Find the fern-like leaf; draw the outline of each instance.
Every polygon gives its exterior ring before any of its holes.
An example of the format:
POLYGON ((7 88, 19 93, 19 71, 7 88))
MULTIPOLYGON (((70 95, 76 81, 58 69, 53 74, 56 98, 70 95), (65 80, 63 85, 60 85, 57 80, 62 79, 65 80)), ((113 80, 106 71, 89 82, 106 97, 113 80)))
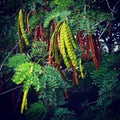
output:
POLYGON ((48 111, 47 107, 41 102, 37 102, 33 104, 32 104, 28 110, 25 114, 26 119, 29 120, 34 120, 32 119, 37 120, 42 119, 43 120, 45 116, 48 111))
POLYGON ((65 20, 67 16, 71 14, 71 11, 67 10, 63 10, 61 13, 61 10, 53 10, 48 16, 45 20, 44 25, 44 27, 48 27, 48 26, 52 19, 59 17, 63 18, 61 19, 64 20, 65 20))
POLYGON ((15 70, 16 71, 12 79, 14 83, 15 82, 17 84, 19 84, 24 83, 23 88, 25 90, 29 89, 29 88, 31 85, 36 89, 34 90, 39 91, 40 86, 39 85, 39 76, 41 73, 41 69, 40 65, 36 64, 34 64, 31 62, 28 62, 24 63, 18 66, 15 70))
POLYGON ((30 57, 26 55, 23 53, 21 54, 17 54, 9 58, 8 61, 7 66, 11 68, 16 67, 21 64, 26 62, 30 61, 30 57))

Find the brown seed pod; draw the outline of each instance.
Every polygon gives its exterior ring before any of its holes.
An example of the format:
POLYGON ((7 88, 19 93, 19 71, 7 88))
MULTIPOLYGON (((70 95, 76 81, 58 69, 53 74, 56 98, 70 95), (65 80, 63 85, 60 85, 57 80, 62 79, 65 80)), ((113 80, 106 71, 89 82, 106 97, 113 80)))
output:
MULTIPOLYGON (((62 21, 58 22, 56 27, 54 31, 50 40, 49 53, 48 62, 50 65, 52 61, 55 56, 55 54, 58 55, 58 53, 55 53, 59 51, 57 50, 56 52, 56 49, 58 49, 58 47, 57 44, 58 46, 57 41, 57 37, 59 33, 59 29, 61 25, 62 22, 60 22, 62 21), (57 48, 56 48, 56 47, 57 47, 57 48)), ((56 55, 56 57, 57 57, 57 56, 56 55)))
POLYGON ((82 51, 83 55, 85 52, 85 48, 84 35, 83 31, 78 30, 77 32, 77 36, 78 42, 82 51))
POLYGON ((77 72, 75 68, 73 68, 73 83, 77 85, 78 85, 78 83, 77 72))
POLYGON ((40 24, 39 29, 39 36, 43 42, 44 40, 45 42, 44 38, 45 36, 44 31, 42 25, 43 24, 40 24))
POLYGON ((36 25, 34 32, 34 42, 37 42, 38 40, 38 35, 39 29, 36 25))
POLYGON ((99 62, 96 55, 97 54, 95 48, 95 43, 93 42, 92 35, 90 35, 88 36, 89 42, 89 44, 92 55, 93 61, 95 65, 96 69, 100 68, 99 67, 99 62))

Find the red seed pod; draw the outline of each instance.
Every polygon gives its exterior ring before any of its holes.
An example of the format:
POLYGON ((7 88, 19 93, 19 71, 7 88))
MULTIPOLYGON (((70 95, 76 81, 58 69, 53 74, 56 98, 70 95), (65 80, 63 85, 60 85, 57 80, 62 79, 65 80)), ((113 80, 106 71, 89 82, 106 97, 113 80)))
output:
POLYGON ((89 60, 90 59, 89 48, 89 38, 87 34, 86 38, 85 51, 84 55, 83 53, 83 58, 89 60))
POLYGON ((34 36, 34 42, 37 42, 38 40, 38 30, 39 30, 37 26, 35 27, 34 36))
POLYGON ((96 69, 99 69, 99 61, 97 60, 96 51, 95 43, 94 43, 91 35, 88 36, 90 49, 92 53, 93 62, 94 62, 96 69))
POLYGON ((77 72, 75 68, 73 68, 73 83, 77 85, 78 85, 78 83, 77 72))
POLYGON ((72 62, 70 59, 70 68, 72 68, 73 67, 72 62))
POLYGON ((49 64, 51 64, 52 60, 52 45, 53 45, 52 41, 50 41, 49 50, 48 63, 49 64))
POLYGON ((52 20, 52 21, 52 33, 53 33, 56 27, 57 23, 53 21, 55 20, 52 20))
POLYGON ((92 36, 94 43, 95 52, 97 61, 96 64, 97 64, 97 68, 99 68, 100 61, 101 57, 101 50, 99 41, 97 36, 93 35, 92 36))
POLYGON ((39 37, 40 37, 43 42, 44 40, 44 35, 45 37, 44 31, 42 25, 43 24, 40 24, 39 29, 39 37))
POLYGON ((30 14, 34 11, 29 11, 27 15, 27 16, 26 20, 27 18, 26 23, 28 35, 30 35, 31 31, 30 30, 29 18, 30 14))
POLYGON ((58 33, 57 40, 58 46, 61 53, 60 44, 60 33, 58 33))
POLYGON ((55 68, 56 66, 56 69, 60 72, 61 76, 62 77, 64 81, 66 81, 65 77, 60 67, 56 62, 52 61, 51 63, 55 68))
POLYGON ((84 35, 83 31, 78 30, 77 34, 77 38, 80 46, 83 54, 84 54, 85 50, 84 46, 85 48, 84 35))

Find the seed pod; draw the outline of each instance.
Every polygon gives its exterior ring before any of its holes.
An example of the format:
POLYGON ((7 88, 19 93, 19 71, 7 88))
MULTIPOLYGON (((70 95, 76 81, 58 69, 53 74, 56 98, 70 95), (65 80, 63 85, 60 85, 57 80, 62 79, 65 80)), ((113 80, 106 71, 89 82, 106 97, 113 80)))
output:
POLYGON ((85 51, 85 47, 84 36, 83 31, 78 30, 77 34, 77 38, 82 51, 82 52, 84 56, 85 51))
MULTIPOLYGON (((55 38, 53 42, 53 46, 52 47, 53 49, 52 50, 53 56, 57 64, 60 64, 59 53, 58 45, 57 40, 57 38, 55 38)), ((56 35, 56 37, 57 37, 57 36, 56 35)))
POLYGON ((83 72, 82 61, 80 58, 80 71, 82 79, 84 79, 85 76, 83 72))
POLYGON ((90 59, 89 48, 89 42, 88 35, 87 34, 86 39, 85 43, 86 41, 85 48, 85 53, 83 54, 83 58, 87 59, 88 61, 90 59))
POLYGON ((55 62, 53 60, 51 64, 56 67, 56 69, 60 72, 61 76, 62 77, 64 81, 66 81, 65 78, 64 74, 61 69, 60 66, 61 65, 59 65, 55 62))
POLYGON ((23 51, 23 47, 24 47, 20 37, 21 32, 20 31, 20 27, 18 23, 18 39, 19 41, 18 40, 19 44, 20 53, 24 52, 23 51))
POLYGON ((52 33, 53 33, 55 29, 57 24, 56 25, 56 21, 55 23, 53 19, 52 22, 52 33))
POLYGON ((39 29, 39 37, 40 37, 42 41, 44 41, 44 37, 45 37, 44 31, 42 25, 43 24, 40 24, 39 29))
POLYGON ((22 36, 24 39, 26 45, 29 45, 29 41, 28 40, 24 29, 23 20, 23 16, 22 9, 20 9, 19 14, 19 19, 18 17, 19 21, 20 28, 22 35, 22 36))
POLYGON ((73 68, 73 81, 77 86, 78 84, 77 72, 75 68, 73 68))
POLYGON ((23 97, 21 107, 21 113, 22 115, 25 107, 25 106, 28 93, 28 90, 26 90, 25 92, 24 90, 23 97))
POLYGON ((37 42, 38 40, 38 30, 39 30, 37 26, 35 27, 34 36, 34 42, 37 42))
POLYGON ((95 45, 92 39, 92 36, 91 35, 87 36, 89 37, 89 43, 90 49, 92 53, 92 54, 93 61, 97 70, 99 67, 99 63, 96 56, 95 45))
POLYGON ((26 23, 28 34, 29 36, 31 32, 30 29, 29 18, 30 14, 34 11, 29 11, 27 15, 27 16, 26 20, 27 18, 26 23))
POLYGON ((25 108, 26 111, 28 108, 28 101, 26 97, 25 105, 24 109, 25 108))
POLYGON ((97 37, 98 36, 92 35, 94 46, 96 59, 96 66, 97 70, 99 67, 101 55, 101 51, 99 41, 97 37))
POLYGON ((77 65, 77 60, 74 50, 71 40, 69 34, 67 30, 67 24, 64 22, 61 28, 61 32, 62 30, 61 34, 63 34, 64 42, 68 53, 68 57, 69 56, 73 66, 76 67, 77 65))
POLYGON ((19 45, 20 53, 24 52, 23 51, 24 45, 23 47, 23 43, 19 38, 19 45))
MULTIPOLYGON (((53 33, 50 41, 49 52, 48 63, 51 64, 52 58, 55 57, 55 53, 58 55, 57 51, 58 53, 58 50, 57 50, 55 51, 56 47, 55 49, 55 43, 57 46, 57 37, 59 32, 59 28, 60 28, 62 22, 60 22, 62 21, 58 22, 56 27, 53 33)), ((58 49, 58 45, 57 48, 58 49)), ((57 59, 57 56, 56 57, 57 59)))
POLYGON ((70 63, 68 59, 67 52, 65 46, 64 33, 62 32, 64 32, 62 27, 64 26, 62 24, 60 31, 60 47, 62 56, 65 64, 67 68, 70 68, 70 63))
POLYGON ((66 29, 70 40, 73 47, 75 50, 77 47, 77 46, 74 39, 72 32, 69 26, 67 25, 66 24, 66 29))

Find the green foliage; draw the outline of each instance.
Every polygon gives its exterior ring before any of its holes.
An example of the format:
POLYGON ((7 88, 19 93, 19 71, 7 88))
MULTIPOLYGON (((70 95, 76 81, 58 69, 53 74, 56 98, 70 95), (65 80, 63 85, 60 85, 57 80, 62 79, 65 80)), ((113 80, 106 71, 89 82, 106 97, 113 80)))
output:
POLYGON ((65 20, 67 16, 71 14, 71 11, 69 10, 62 10, 62 11, 61 13, 61 9, 54 9, 51 13, 50 12, 48 16, 47 14, 47 18, 46 18, 44 23, 44 27, 48 27, 48 26, 52 19, 55 19, 59 17, 60 20, 65 20))
POLYGON ((43 71, 43 73, 41 77, 40 78, 40 86, 41 84, 39 95, 39 100, 41 100, 41 99, 45 101, 47 105, 48 104, 52 106, 54 106, 64 104, 64 90, 66 89, 66 85, 62 78, 60 74, 55 67, 49 66, 44 66, 43 71), (58 92, 59 90, 60 92, 60 93, 58 92))
POLYGON ((49 120, 76 120, 75 113, 74 112, 69 110, 66 108, 57 108, 54 113, 54 116, 49 120))
MULTIPOLYGON (((26 54, 17 54, 10 58, 7 65, 11 68, 15 68, 15 72, 12 79, 16 84, 23 84, 23 90, 27 90, 32 86, 37 91, 39 91, 38 102, 31 105, 29 110, 26 112, 27 119, 44 119, 48 111, 45 105, 52 106, 53 108, 58 107, 65 104, 65 99, 64 92, 67 88, 67 83, 63 81, 62 76, 61 78, 59 71, 55 67, 47 65, 48 47, 46 43, 40 41, 32 45, 30 51, 26 51, 26 54)), ((61 20, 65 20, 68 17, 70 25, 75 36, 77 30, 80 29, 85 31, 85 33, 96 33, 98 27, 102 30, 105 26, 100 23, 114 20, 114 19, 111 13, 106 13, 97 9, 98 10, 93 10, 92 4, 88 4, 94 1, 89 0, 85 1, 81 0, 76 1, 72 0, 49 0, 51 1, 45 0, 36 0, 33 2, 32 0, 28 1, 25 0, 22 7, 24 12, 29 11, 36 11, 36 13, 30 14, 29 18, 29 22, 31 29, 31 38, 34 31, 34 27, 43 24, 46 29, 53 18, 57 22, 61 20), (36 3, 37 3, 41 4, 39 8, 36 3), (51 11, 48 10, 49 7, 52 7, 51 11), (86 10, 85 8, 86 5, 86 10)), ((82 87, 85 83, 87 87, 91 85, 91 80, 93 80, 93 84, 97 86, 100 90, 99 91, 99 97, 96 104, 93 108, 89 108, 86 112, 85 110, 86 117, 85 119, 97 120, 101 119, 103 120, 110 116, 112 110, 109 110, 109 108, 116 99, 120 99, 120 90, 118 78, 119 70, 118 71, 119 60, 120 56, 112 55, 103 55, 104 59, 102 61, 100 69, 96 71, 91 63, 89 63, 90 67, 89 69, 84 65, 86 75, 85 82, 80 81, 80 85, 77 90, 82 90, 86 89, 86 87, 82 87)), ((7 21, 7 20, 11 19, 7 16, 2 20, 1 18, 0 22, 5 24, 4 19, 8 25, 1 26, 3 25, 0 25, 2 29, 0 33, 0 38, 2 38, 0 48, 4 50, 6 49, 9 50, 13 47, 14 42, 17 38, 15 27, 14 20, 7 21)), ((72 120, 76 120, 74 113, 70 111, 66 108, 58 108, 54 110, 54 115, 51 120, 66 120, 64 119, 72 120)), ((65 70, 65 77, 71 81, 72 75, 72 70, 65 70)), ((75 51, 79 54, 77 57, 81 58, 81 51, 75 51)), ((1 51, 0 55, 2 55, 2 60, 6 54, 3 56, 1 51)), ((26 22, 25 18, 23 22, 26 22)), ((49 35, 45 37, 50 37, 49 35)), ((116 118, 120 117, 111 117, 116 118)), ((9 8, 9 4, 7 7, 9 8)), ((48 32, 52 32, 48 30, 48 32)), ((18 1, 17 4, 18 6, 18 1)))
POLYGON ((119 64, 120 55, 112 54, 103 54, 103 57, 101 62, 101 66, 99 70, 94 70, 90 72, 90 76, 92 77, 93 83, 94 85, 98 86, 99 89, 98 94, 99 96, 97 100, 97 104, 85 110, 83 115, 82 119, 87 119, 89 115, 89 120, 109 120, 115 119, 116 120, 120 118, 118 115, 120 114, 117 109, 119 109, 120 108, 119 105, 114 109, 114 106, 117 106, 116 101, 119 101, 120 97, 119 92, 120 94, 120 89, 119 84, 120 82, 118 78, 119 74, 120 62, 119 64))
POLYGON ((105 59, 102 60, 104 61, 102 61, 100 69, 97 71, 93 71, 91 72, 91 76, 93 80, 93 84, 94 84, 100 87, 99 94, 99 98, 97 102, 98 105, 101 105, 105 107, 105 108, 109 105, 111 104, 113 96, 113 92, 112 92, 115 86, 117 81, 118 81, 118 77, 117 79, 119 71, 115 68, 115 63, 116 65, 117 60, 119 60, 120 56, 110 55, 105 55, 105 59))
POLYGON ((63 9, 67 9, 71 6, 74 5, 74 1, 72 0, 55 0, 51 2, 50 5, 52 7, 56 6, 63 9))
POLYGON ((41 66, 42 64, 43 66, 43 62, 45 62, 46 58, 47 60, 48 54, 48 49, 47 51, 48 47, 46 43, 47 42, 44 42, 40 40, 40 41, 37 42, 32 44, 32 48, 30 50, 30 55, 31 59, 37 62, 37 61, 42 62, 41 66))
POLYGON ((29 56, 26 56, 23 52, 23 54, 18 53, 20 54, 17 54, 9 58, 8 61, 7 66, 11 68, 16 67, 21 64, 27 62, 31 61, 30 60, 29 56))
POLYGON ((27 110, 25 114, 26 120, 44 120, 46 115, 48 111, 47 107, 41 102, 37 102, 32 104, 31 104, 28 110, 27 110))
POLYGON ((16 66, 15 73, 16 74, 14 74, 12 79, 14 83, 15 82, 16 84, 20 84, 23 83, 23 89, 24 91, 29 89, 31 86, 31 85, 36 89, 34 90, 39 91, 40 87, 39 79, 39 75, 40 75, 42 71, 41 70, 41 66, 37 64, 29 62, 27 62, 20 64, 17 68, 16 66))
POLYGON ((12 78, 12 81, 17 84, 23 84, 23 91, 28 90, 32 85, 36 91, 40 91, 39 96, 39 100, 44 99, 46 105, 49 103, 51 106, 62 105, 65 103, 65 99, 64 92, 66 89, 66 84, 63 80, 59 72, 55 67, 46 65, 45 67, 45 64, 47 64, 47 61, 44 65, 45 59, 46 59, 48 55, 46 42, 38 41, 37 43, 33 43, 33 45, 28 54, 17 54, 9 58, 8 63, 7 65, 12 68, 15 68, 15 72, 12 78), (62 91, 60 93, 56 93, 60 90, 62 91), (33 63, 36 62, 38 63, 33 63), (39 63, 41 64, 38 64, 39 63))
POLYGON ((39 11, 37 12, 39 13, 30 13, 33 15, 30 15, 29 19, 29 23, 31 31, 33 31, 35 27, 35 26, 39 26, 42 22, 43 24, 43 20, 45 19, 43 19, 45 15, 45 11, 41 10, 39 11))
POLYGON ((81 12, 82 11, 73 10, 76 12, 72 12, 72 14, 68 17, 72 18, 69 20, 71 25, 74 29, 75 32, 73 33, 76 33, 78 29, 83 30, 85 34, 91 33, 90 34, 96 33, 97 29, 98 28, 102 30, 106 27, 102 25, 103 22, 110 21, 114 20, 114 17, 109 13, 105 13, 99 10, 88 10, 81 12))

